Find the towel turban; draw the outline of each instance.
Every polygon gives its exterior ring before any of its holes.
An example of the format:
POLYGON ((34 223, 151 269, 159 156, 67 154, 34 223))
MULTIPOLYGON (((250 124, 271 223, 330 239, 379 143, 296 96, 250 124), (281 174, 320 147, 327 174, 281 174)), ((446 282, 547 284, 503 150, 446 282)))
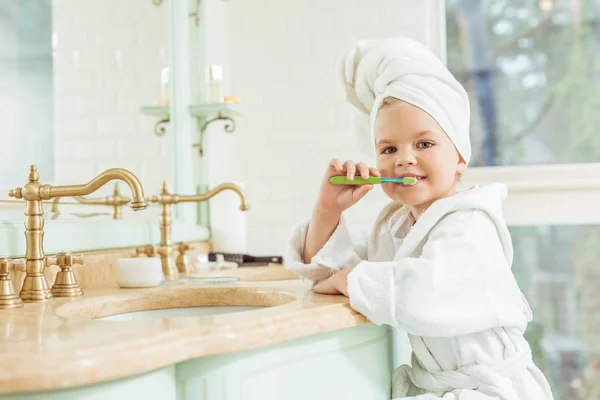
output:
POLYGON ((362 113, 362 128, 357 129, 357 144, 360 149, 373 151, 375 143, 374 127, 377 114, 383 100, 387 97, 393 97, 418 107, 435 119, 453 143, 461 156, 468 163, 471 156, 471 147, 469 135, 470 111, 468 96, 465 90, 449 71, 441 60, 422 44, 407 38, 391 38, 378 40, 361 40, 342 56, 338 64, 338 73, 346 93, 347 100, 362 113))

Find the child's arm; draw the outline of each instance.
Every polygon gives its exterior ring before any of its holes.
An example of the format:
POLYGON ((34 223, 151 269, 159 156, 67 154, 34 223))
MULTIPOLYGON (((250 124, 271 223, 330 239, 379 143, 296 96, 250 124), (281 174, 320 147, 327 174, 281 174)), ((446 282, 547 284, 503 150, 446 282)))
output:
POLYGON ((303 257, 303 262, 309 262, 323 247, 330 238, 341 220, 341 213, 331 212, 316 205, 314 209, 309 223, 304 246, 303 257))
POLYGON ((351 306, 375 323, 397 326, 414 335, 423 336, 453 336, 471 333, 499 326, 516 326, 524 328, 527 322, 520 290, 510 269, 510 262, 505 254, 495 224, 483 210, 462 210, 448 215, 432 229, 419 258, 404 258, 390 262, 360 262, 348 276, 348 290, 351 306))
POLYGON ((349 263, 353 266, 360 262, 360 258, 353 252, 353 245, 342 218, 342 213, 361 199, 372 189, 373 185, 333 185, 328 180, 333 176, 345 174, 351 180, 358 172, 365 180, 369 175, 380 176, 376 169, 367 167, 364 163, 348 161, 342 164, 338 159, 332 159, 323 178, 317 203, 313 209, 312 217, 308 224, 304 224, 297 228, 293 235, 290 247, 286 255, 286 265, 290 271, 316 282, 327 278, 349 263))
POLYGON ((356 186, 352 185, 333 185, 328 181, 332 176, 345 175, 350 179, 354 179, 356 173, 366 180, 370 175, 379 176, 378 170, 369 168, 363 162, 355 163, 351 161, 347 161, 342 164, 338 159, 331 159, 323 179, 317 201, 314 208, 307 233, 303 255, 303 260, 308 263, 328 241, 340 221, 342 213, 360 200, 372 189, 373 185, 356 186))
POLYGON ((304 262, 303 251, 306 247, 306 243, 311 222, 306 222, 297 227, 293 234, 285 256, 285 263, 287 268, 292 272, 302 277, 309 279, 315 284, 328 278, 344 268, 353 267, 363 260, 367 258, 367 247, 366 243, 358 243, 356 238, 352 237, 346 225, 343 215, 331 234, 315 255, 308 260, 304 262))

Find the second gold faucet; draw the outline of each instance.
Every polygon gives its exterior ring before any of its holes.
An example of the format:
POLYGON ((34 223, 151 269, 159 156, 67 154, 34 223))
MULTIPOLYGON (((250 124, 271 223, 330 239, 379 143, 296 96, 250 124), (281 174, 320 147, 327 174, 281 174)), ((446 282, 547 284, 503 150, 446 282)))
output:
MULTIPOLYGON (((174 248, 171 237, 171 230, 172 220, 171 205, 186 202, 198 202, 207 201, 217 194, 224 190, 232 190, 238 194, 241 202, 240 208, 243 212, 249 209, 245 194, 241 188, 237 185, 232 183, 224 183, 217 186, 204 194, 198 195, 181 195, 169 193, 168 187, 166 181, 163 181, 162 190, 159 196, 153 196, 149 201, 157 203, 161 206, 160 219, 160 225, 161 239, 160 244, 155 251, 160 256, 164 275, 166 280, 174 280, 178 279, 180 274, 184 275, 192 272, 192 268, 186 260, 185 251, 190 248, 184 243, 178 247, 179 255, 176 262, 173 256, 174 252, 174 248)), ((148 255, 153 253, 153 249, 146 249, 142 251, 148 255)))

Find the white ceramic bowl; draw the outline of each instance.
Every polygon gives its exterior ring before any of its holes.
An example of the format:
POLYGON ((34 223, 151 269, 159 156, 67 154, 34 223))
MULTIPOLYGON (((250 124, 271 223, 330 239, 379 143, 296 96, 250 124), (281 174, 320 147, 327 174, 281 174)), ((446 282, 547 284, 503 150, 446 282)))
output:
POLYGON ((159 258, 154 258, 140 257, 138 258, 124 258, 116 260, 116 272, 118 285, 123 288, 141 288, 158 286, 163 280, 163 275, 161 262, 159 258))

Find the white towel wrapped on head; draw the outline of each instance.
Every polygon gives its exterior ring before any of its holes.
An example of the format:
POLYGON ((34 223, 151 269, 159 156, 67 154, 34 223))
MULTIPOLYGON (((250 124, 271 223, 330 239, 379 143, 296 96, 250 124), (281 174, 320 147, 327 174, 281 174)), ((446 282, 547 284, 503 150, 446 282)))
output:
POLYGON ((378 40, 361 40, 342 56, 338 65, 339 74, 347 95, 347 100, 369 118, 369 131, 359 132, 358 145, 364 150, 369 149, 373 151, 375 142, 374 127, 378 111, 383 100, 387 97, 394 97, 421 108, 435 119, 451 140, 464 160, 468 163, 471 156, 471 148, 469 135, 470 108, 467 92, 448 70, 442 61, 426 47, 411 39, 405 38, 390 38, 378 40))

